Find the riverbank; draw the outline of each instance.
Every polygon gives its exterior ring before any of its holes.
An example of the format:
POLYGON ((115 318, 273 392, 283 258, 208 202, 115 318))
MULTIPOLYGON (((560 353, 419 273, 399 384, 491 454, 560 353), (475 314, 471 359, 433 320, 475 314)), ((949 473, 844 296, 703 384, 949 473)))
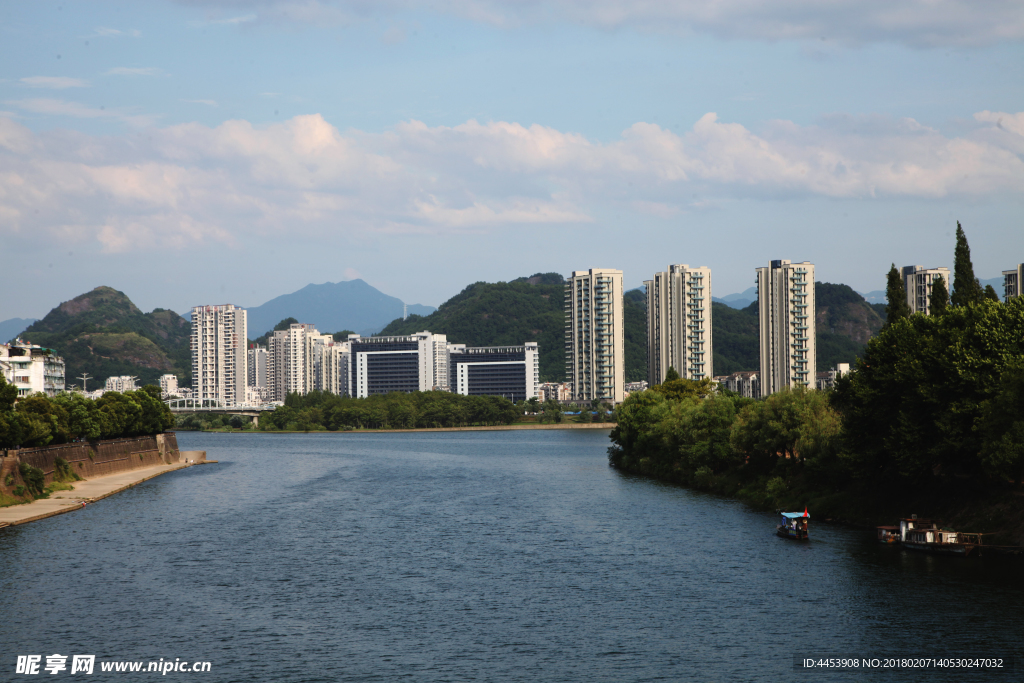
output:
POLYGON ((306 433, 349 434, 436 432, 495 431, 579 429, 613 429, 617 423, 559 423, 557 424, 524 424, 460 427, 392 429, 361 429, 332 431, 328 430, 290 431, 278 430, 268 431, 233 429, 189 430, 178 429, 174 430, 184 432, 195 431, 207 433, 287 434, 306 433))
POLYGON ((197 465, 217 463, 206 459, 206 451, 182 451, 182 462, 159 465, 73 482, 73 490, 55 492, 48 497, 23 504, 0 508, 0 528, 24 524, 80 509, 91 503, 98 501, 166 473, 197 465))

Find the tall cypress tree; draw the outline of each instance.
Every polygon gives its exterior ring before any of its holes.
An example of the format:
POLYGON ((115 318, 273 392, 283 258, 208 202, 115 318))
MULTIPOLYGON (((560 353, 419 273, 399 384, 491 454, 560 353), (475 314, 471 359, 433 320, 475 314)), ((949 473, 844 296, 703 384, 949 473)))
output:
POLYGON ((929 302, 929 307, 930 315, 935 316, 939 316, 945 313, 948 307, 949 297, 947 286, 943 277, 939 276, 932 282, 932 287, 929 302))
POLYGON ((977 303, 982 299, 982 291, 974 272, 970 254, 970 249, 963 229, 958 220, 957 225, 953 284, 954 288, 951 298, 952 306, 965 306, 977 303))
POLYGON ((902 277, 898 270, 893 263, 887 277, 887 286, 886 290, 887 304, 887 311, 886 325, 890 325, 900 319, 910 317, 910 310, 902 277))

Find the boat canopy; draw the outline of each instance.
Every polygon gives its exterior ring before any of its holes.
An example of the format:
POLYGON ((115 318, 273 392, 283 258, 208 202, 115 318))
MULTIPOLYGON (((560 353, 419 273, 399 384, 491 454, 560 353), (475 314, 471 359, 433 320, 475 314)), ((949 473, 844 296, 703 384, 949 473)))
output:
POLYGON ((806 518, 810 519, 810 515, 805 512, 781 512, 782 516, 789 519, 806 518))

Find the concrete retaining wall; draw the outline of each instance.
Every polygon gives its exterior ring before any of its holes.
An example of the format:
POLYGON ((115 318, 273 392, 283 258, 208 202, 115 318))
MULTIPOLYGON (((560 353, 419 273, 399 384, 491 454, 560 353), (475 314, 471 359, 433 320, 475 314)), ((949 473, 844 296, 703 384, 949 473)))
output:
POLYGON ((184 462, 184 456, 180 453, 174 432, 157 435, 74 443, 7 451, 6 456, 0 460, 0 491, 9 495, 14 486, 23 483, 17 469, 21 461, 44 471, 46 485, 53 482, 55 463, 58 457, 68 461, 74 472, 84 479, 88 479, 157 465, 184 462), (10 486, 6 485, 9 474, 13 480, 10 486))

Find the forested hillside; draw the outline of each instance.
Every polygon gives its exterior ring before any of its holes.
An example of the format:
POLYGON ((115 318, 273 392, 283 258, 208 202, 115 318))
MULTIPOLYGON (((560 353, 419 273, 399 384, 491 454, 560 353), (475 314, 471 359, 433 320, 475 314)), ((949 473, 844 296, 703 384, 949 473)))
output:
POLYGON ((123 292, 102 286, 59 305, 25 330, 22 339, 52 349, 65 358, 68 387, 76 382, 76 378, 86 372, 96 379, 88 387, 94 388, 107 377, 115 375, 133 375, 139 377, 141 384, 156 383, 159 376, 166 373, 176 374, 181 384, 191 383, 190 324, 175 312, 159 308, 149 313, 142 313, 123 292))
POLYGON ((564 329, 564 278, 558 273, 539 273, 531 277, 496 283, 476 282, 442 304, 436 312, 426 316, 410 315, 407 320, 396 319, 380 331, 380 335, 403 335, 425 330, 446 334, 449 341, 475 346, 520 345, 529 341, 538 341, 540 353, 540 373, 542 381, 564 381, 565 374, 564 329))

